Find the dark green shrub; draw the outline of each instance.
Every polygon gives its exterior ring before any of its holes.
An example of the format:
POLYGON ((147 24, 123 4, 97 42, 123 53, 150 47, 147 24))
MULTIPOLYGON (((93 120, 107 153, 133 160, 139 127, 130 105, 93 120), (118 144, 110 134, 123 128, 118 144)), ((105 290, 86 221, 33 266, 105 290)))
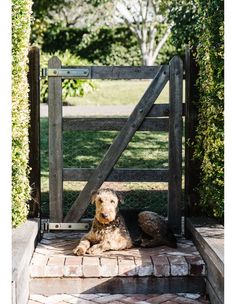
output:
POLYGON ((172 0, 169 18, 175 23, 172 30, 172 39, 178 47, 184 50, 185 44, 189 44, 196 48, 196 58, 199 68, 199 73, 198 86, 200 95, 200 99, 198 103, 199 111, 197 133, 197 138, 195 144, 195 158, 199 160, 201 164, 201 182, 198 189, 200 194, 200 204, 201 210, 205 215, 218 217, 222 218, 224 213, 224 119, 223 115, 224 107, 224 30, 223 26, 224 20, 224 0, 218 0, 209 1, 199 0, 190 1, 184 0, 178 1, 172 0))
MULTIPOLYGON (((62 100, 65 101, 69 97, 82 96, 91 91, 95 89, 96 85, 96 82, 90 80, 76 79, 65 79, 62 83, 62 100)), ((41 67, 47 67, 48 61, 53 55, 57 56, 61 61, 63 65, 73 66, 84 66, 88 65, 88 61, 81 59, 73 55, 67 50, 63 53, 57 52, 54 54, 49 54, 43 53, 41 56, 41 67)), ((41 79, 41 83, 40 96, 42 102, 47 102, 48 98, 48 82, 47 78, 43 78, 45 79, 41 79)))
MULTIPOLYGON (((59 51, 63 52, 67 49, 73 54, 88 60, 94 64, 99 65, 141 65, 141 53, 136 39, 130 30, 124 26, 118 26, 113 28, 104 26, 94 31, 89 31, 88 29, 72 28, 63 28, 58 25, 51 25, 45 33, 42 48, 44 52, 54 52, 59 51)), ((171 42, 169 38, 161 50, 156 62, 158 64, 168 62, 171 57, 175 54, 175 48, 171 42)), ((164 28, 159 28, 158 30, 157 37, 163 35, 164 28)))
POLYGON ((29 151, 28 140, 29 111, 28 102, 27 63, 28 62, 27 58, 29 43, 30 28, 31 8, 32 3, 31 0, 13 0, 12 3, 12 224, 14 228, 26 220, 28 212, 28 208, 26 203, 30 198, 30 189, 28 177, 29 172, 28 161, 28 155, 29 151))
POLYGON ((223 0, 214 0, 209 4, 202 0, 198 0, 199 20, 198 24, 199 38, 199 43, 197 49, 197 61, 200 69, 198 82, 198 86, 200 91, 199 120, 197 131, 197 136, 195 156, 201 161, 201 183, 199 188, 201 199, 201 205, 204 211, 209 215, 213 215, 216 217, 223 217, 224 211, 224 24, 224 4, 223 0))

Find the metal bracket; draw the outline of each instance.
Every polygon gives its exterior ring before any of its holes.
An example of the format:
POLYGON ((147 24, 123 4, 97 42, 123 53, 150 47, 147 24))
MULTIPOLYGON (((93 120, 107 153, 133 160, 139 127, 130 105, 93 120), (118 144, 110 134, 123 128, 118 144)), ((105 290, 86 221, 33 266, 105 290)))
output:
POLYGON ((44 77, 53 77, 72 78, 79 78, 86 79, 91 78, 90 68, 73 68, 65 69, 67 68, 55 69, 49 69, 44 68, 42 71, 41 76, 44 77))
POLYGON ((48 232, 54 230, 73 230, 84 231, 89 229, 90 228, 90 224, 89 222, 71 223, 50 223, 50 221, 48 220, 43 220, 41 230, 44 232, 48 232))

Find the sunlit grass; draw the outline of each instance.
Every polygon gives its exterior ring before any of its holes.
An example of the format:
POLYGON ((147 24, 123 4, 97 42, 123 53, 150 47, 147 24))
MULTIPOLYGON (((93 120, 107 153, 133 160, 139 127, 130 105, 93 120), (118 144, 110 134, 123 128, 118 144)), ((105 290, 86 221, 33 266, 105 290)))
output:
MULTIPOLYGON (((94 91, 88 92, 85 96, 81 97, 72 97, 67 100, 69 104, 74 105, 121 105, 136 104, 144 94, 151 81, 149 80, 111 80, 101 81, 96 80, 96 88, 94 91)), ((161 93, 158 99, 158 102, 163 103, 168 103, 168 83, 161 93)))

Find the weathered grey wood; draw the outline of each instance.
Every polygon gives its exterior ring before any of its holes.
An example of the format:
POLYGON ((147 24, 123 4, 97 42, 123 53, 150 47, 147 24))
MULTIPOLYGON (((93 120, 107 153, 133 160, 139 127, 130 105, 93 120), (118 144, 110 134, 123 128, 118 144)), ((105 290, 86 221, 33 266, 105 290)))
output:
POLYGON ((187 46, 185 53, 185 68, 186 72, 185 95, 186 110, 185 127, 185 214, 187 217, 197 215, 199 202, 199 194, 197 190, 200 180, 200 161, 193 158, 194 153, 194 149, 193 144, 196 138, 196 129, 198 121, 198 115, 199 93, 197 86, 197 81, 199 69, 193 55, 193 50, 190 50, 187 46))
MULTIPOLYGON (((149 113, 148 113, 146 117, 168 117, 169 115, 169 104, 154 104, 151 109, 149 113)), ((183 104, 182 107, 182 116, 185 116, 185 104, 183 104)))
POLYGON ((207 287, 210 295, 211 303, 224 303, 224 226, 217 224, 214 220, 210 220, 206 218, 195 218, 191 217, 186 219, 186 227, 191 235, 196 246, 203 258, 206 263, 207 267, 207 287))
MULTIPOLYGON (((49 195, 50 217, 50 221, 61 222, 63 217, 63 208, 62 204, 63 198, 63 192, 62 169, 62 90, 61 77, 48 77, 48 98, 49 130, 49 195)), ((60 60, 54 56, 49 60, 48 65, 49 68, 60 68, 61 64, 60 60)))
POLYGON ((183 67, 182 60, 176 55, 170 62, 170 77, 169 86, 170 104, 169 127, 169 163, 168 204, 168 219, 170 226, 175 233, 181 233, 181 208, 182 186, 182 100, 183 94, 182 90, 183 76, 183 67))
POLYGON ((41 192, 40 181, 40 55, 39 48, 35 47, 32 47, 29 52, 28 56, 29 60, 29 69, 28 73, 29 93, 30 114, 29 135, 29 166, 31 169, 29 176, 30 180, 31 192, 31 196, 32 198, 29 203, 30 207, 29 214, 30 217, 38 217, 40 212, 40 196, 41 192))
MULTIPOLYGON (((121 130, 125 124, 128 118, 93 118, 63 118, 63 131, 102 131, 106 130, 110 131, 115 130, 121 130)), ((138 129, 138 131, 168 131, 169 125, 169 118, 145 118, 143 122, 138 129)))
POLYGON ((209 281, 210 280, 206 279, 206 294, 209 295, 210 303, 219 304, 223 304, 222 300, 218 297, 217 290, 218 289, 213 288, 213 287, 209 281))
MULTIPOLYGON (((153 79, 155 76, 159 71, 161 67, 162 66, 65 66, 66 69, 70 68, 74 69, 75 68, 86 68, 90 69, 90 78, 93 79, 111 79, 115 80, 122 79, 153 79)), ((62 78, 72 78, 74 77, 70 77, 67 76, 62 78)))
MULTIPOLYGON (((148 182, 168 182, 168 169, 122 169, 114 168, 107 177, 105 181, 128 182, 141 182, 139 181, 148 182)), ((87 168, 80 169, 78 168, 63 168, 63 181, 85 181, 89 180, 95 169, 87 168)))
POLYGON ((68 222, 77 222, 82 216, 88 205, 90 201, 90 197, 91 191, 99 188, 107 177, 122 153, 127 146, 129 142, 141 124, 146 115, 150 110, 153 104, 161 92, 167 82, 169 78, 169 68, 165 66, 162 66, 154 79, 141 99, 133 111, 129 118, 120 132, 115 139, 99 165, 91 176, 88 182, 74 203, 63 221, 68 222))

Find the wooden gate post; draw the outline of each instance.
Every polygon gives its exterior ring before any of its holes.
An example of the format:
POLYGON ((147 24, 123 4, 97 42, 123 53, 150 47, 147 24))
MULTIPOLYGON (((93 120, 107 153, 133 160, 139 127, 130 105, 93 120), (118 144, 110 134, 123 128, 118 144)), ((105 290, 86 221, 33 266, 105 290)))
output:
POLYGON ((41 191, 40 180, 40 53, 39 48, 35 47, 30 48, 28 56, 29 60, 28 82, 29 84, 29 101, 30 113, 29 136, 29 166, 31 169, 29 176, 31 191, 31 195, 32 199, 29 203, 30 207, 29 213, 29 217, 38 217, 40 212, 41 191))
POLYGON ((196 84, 198 76, 198 67, 194 58, 193 54, 193 50, 187 47, 185 53, 185 71, 186 75, 185 98, 186 107, 185 130, 185 216, 191 216, 196 215, 197 208, 199 201, 199 195, 197 189, 200 179, 200 164, 198 160, 193 159, 194 150, 193 143, 195 142, 198 110, 199 93, 196 84))
MULTIPOLYGON (((50 220, 53 222, 62 222, 63 216, 63 193, 62 164, 63 159, 62 154, 62 78, 57 76, 58 77, 48 76, 48 102, 49 106, 48 110, 49 116, 49 198, 50 220)), ((48 69, 54 69, 61 68, 61 61, 55 56, 49 60, 48 65, 48 69)))
POLYGON ((174 56, 170 62, 170 71, 169 90, 170 104, 169 127, 169 172, 168 195, 168 221, 170 226, 174 233, 181 233, 181 211, 182 189, 182 109, 183 87, 183 64, 181 59, 177 56, 174 56))

